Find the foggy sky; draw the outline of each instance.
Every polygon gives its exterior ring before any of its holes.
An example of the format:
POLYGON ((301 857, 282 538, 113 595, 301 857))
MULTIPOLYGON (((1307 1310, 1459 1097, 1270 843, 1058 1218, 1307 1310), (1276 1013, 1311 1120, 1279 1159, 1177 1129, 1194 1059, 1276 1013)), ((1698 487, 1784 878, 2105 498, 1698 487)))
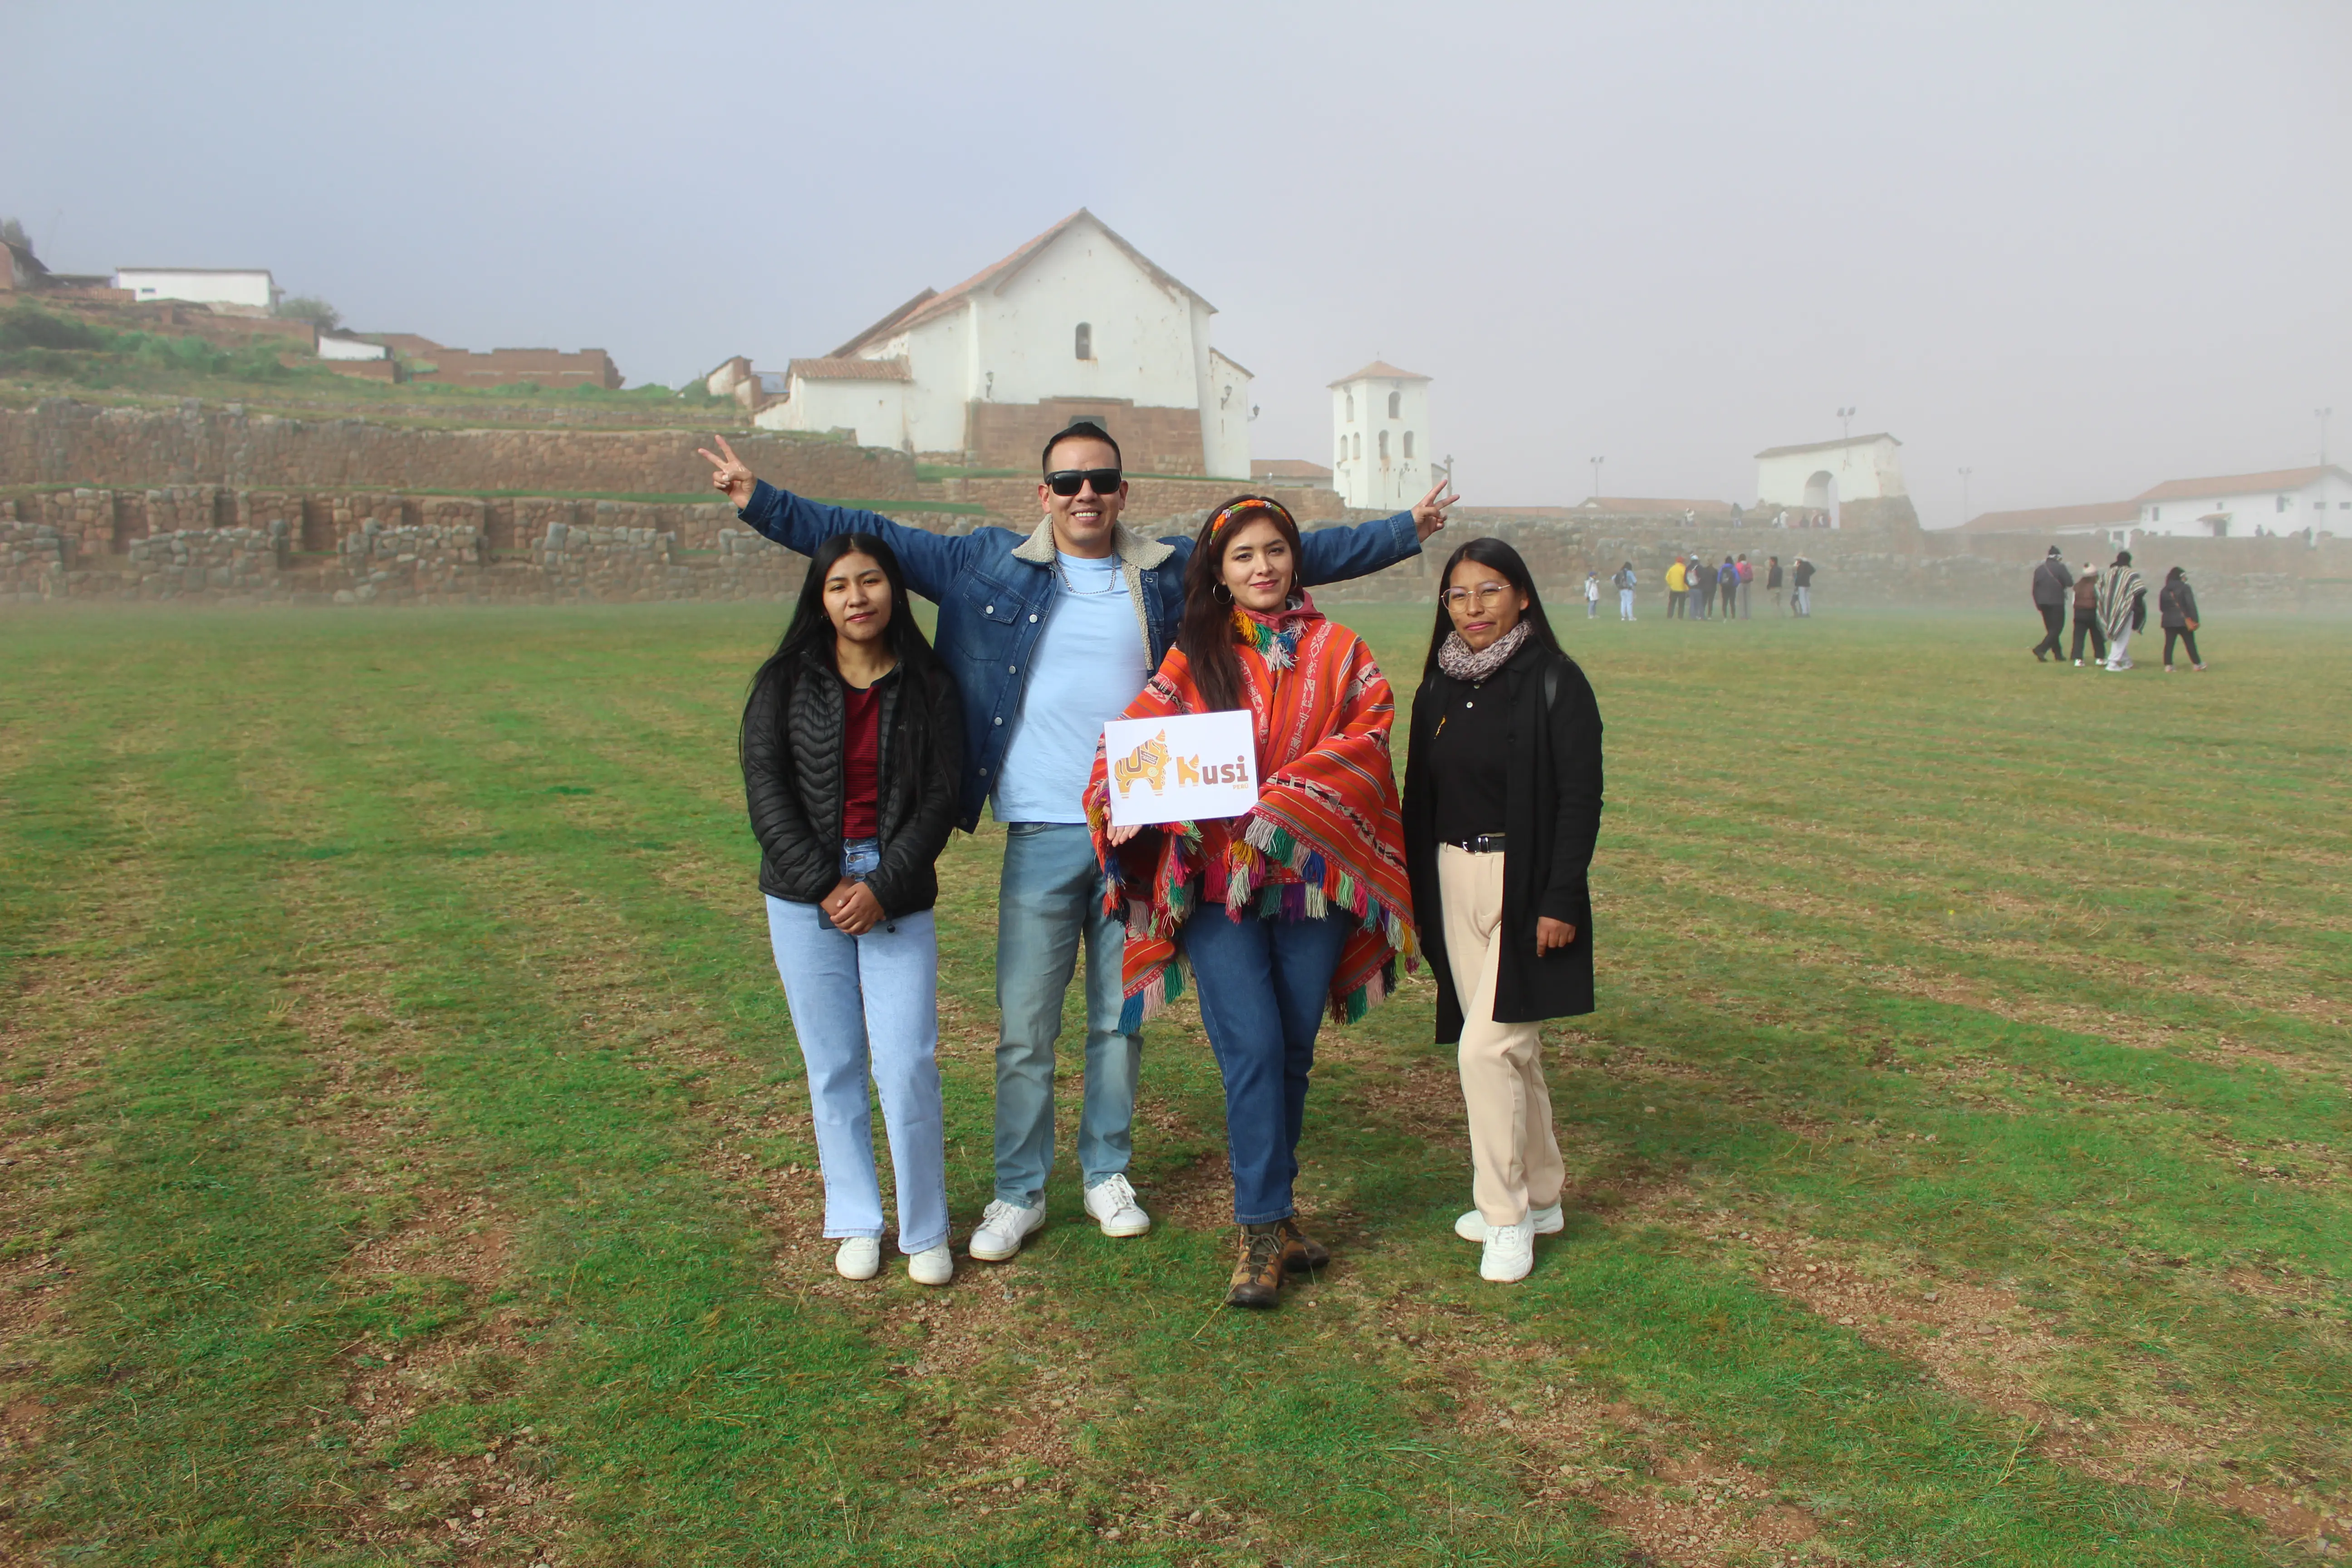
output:
POLYGON ((632 381, 679 382, 739 352, 767 368, 830 349, 923 287, 949 287, 1083 205, 1218 307, 1213 341, 1257 374, 1255 455, 1330 460, 1327 383, 1377 355, 1433 377, 1432 451, 1455 456, 1465 498, 1493 504, 1572 504, 1601 454, 1604 494, 1751 499, 1757 448, 1837 436, 1836 406, 1859 405, 1854 429, 1894 431, 1923 521, 1957 523, 1966 466, 1973 510, 2116 499, 2168 478, 2315 462, 2318 405, 2336 407, 2330 457, 2352 453, 2352 5, 126 5, 0 4, 0 212, 23 218, 52 268, 268 266, 289 291, 326 296, 357 330, 412 330, 456 345, 604 346, 632 381))

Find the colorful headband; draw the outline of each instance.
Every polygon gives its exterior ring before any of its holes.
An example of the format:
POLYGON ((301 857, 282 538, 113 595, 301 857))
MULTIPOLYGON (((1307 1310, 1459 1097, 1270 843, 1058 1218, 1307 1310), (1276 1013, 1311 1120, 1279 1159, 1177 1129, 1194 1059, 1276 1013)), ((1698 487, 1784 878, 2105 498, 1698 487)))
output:
POLYGON ((1231 521, 1238 516, 1257 511, 1267 511, 1276 514, 1296 531, 1297 523, 1289 510, 1279 501, 1267 497, 1247 496, 1236 500, 1217 511, 1210 520, 1208 530, 1209 536, 1213 538, 1231 521))

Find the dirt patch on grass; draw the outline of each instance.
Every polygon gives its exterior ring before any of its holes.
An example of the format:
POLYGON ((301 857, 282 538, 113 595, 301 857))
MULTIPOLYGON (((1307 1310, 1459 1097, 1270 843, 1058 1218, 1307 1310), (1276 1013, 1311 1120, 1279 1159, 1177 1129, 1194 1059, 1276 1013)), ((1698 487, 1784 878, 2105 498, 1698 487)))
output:
POLYGON ((2013 1290, 1925 1273, 1885 1254, 1832 1243, 1721 1215, 1660 1215, 1662 1222, 1703 1237, 1727 1256, 1744 1255, 1763 1288, 1800 1302, 1818 1317, 1921 1367, 1947 1390, 2018 1420, 2020 1444, 2048 1460, 2106 1480, 2198 1500, 2250 1515, 2284 1536, 2307 1537, 2337 1511, 2352 1512, 2352 1497, 2323 1499, 2306 1484, 2276 1485, 2238 1477, 2231 1450, 2245 1451, 2262 1433, 2261 1419, 2248 1411, 2198 1409, 2173 1401, 2169 1412, 2103 1419, 2072 1414, 2046 1393, 2066 1354, 2053 1315, 2024 1305, 2013 1290))

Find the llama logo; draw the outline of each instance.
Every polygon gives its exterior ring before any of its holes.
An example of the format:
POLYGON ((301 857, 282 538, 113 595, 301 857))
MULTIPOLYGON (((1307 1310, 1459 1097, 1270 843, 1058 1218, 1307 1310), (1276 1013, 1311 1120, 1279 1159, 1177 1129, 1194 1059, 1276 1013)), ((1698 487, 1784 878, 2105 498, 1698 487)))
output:
POLYGON ((1166 773, 1171 755, 1164 730, 1113 763, 1113 774, 1118 792, 1123 798, 1138 780, 1145 781, 1156 795, 1166 788, 1166 773))

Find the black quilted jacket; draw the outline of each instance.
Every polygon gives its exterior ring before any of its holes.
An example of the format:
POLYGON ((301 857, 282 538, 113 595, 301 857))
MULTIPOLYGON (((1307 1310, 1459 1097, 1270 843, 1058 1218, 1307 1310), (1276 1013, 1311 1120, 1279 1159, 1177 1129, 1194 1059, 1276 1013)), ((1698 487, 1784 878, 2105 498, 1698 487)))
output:
MULTIPOLYGON (((741 752, 751 823, 763 852, 759 882, 763 893, 791 901, 818 903, 839 883, 843 815, 845 687, 827 658, 819 654, 755 691, 745 711, 741 752)), ((931 909, 939 893, 934 866, 956 821, 961 767, 961 717, 954 679, 941 668, 911 677, 903 666, 877 683, 880 693, 877 818, 881 864, 866 880, 888 918, 931 909)))

